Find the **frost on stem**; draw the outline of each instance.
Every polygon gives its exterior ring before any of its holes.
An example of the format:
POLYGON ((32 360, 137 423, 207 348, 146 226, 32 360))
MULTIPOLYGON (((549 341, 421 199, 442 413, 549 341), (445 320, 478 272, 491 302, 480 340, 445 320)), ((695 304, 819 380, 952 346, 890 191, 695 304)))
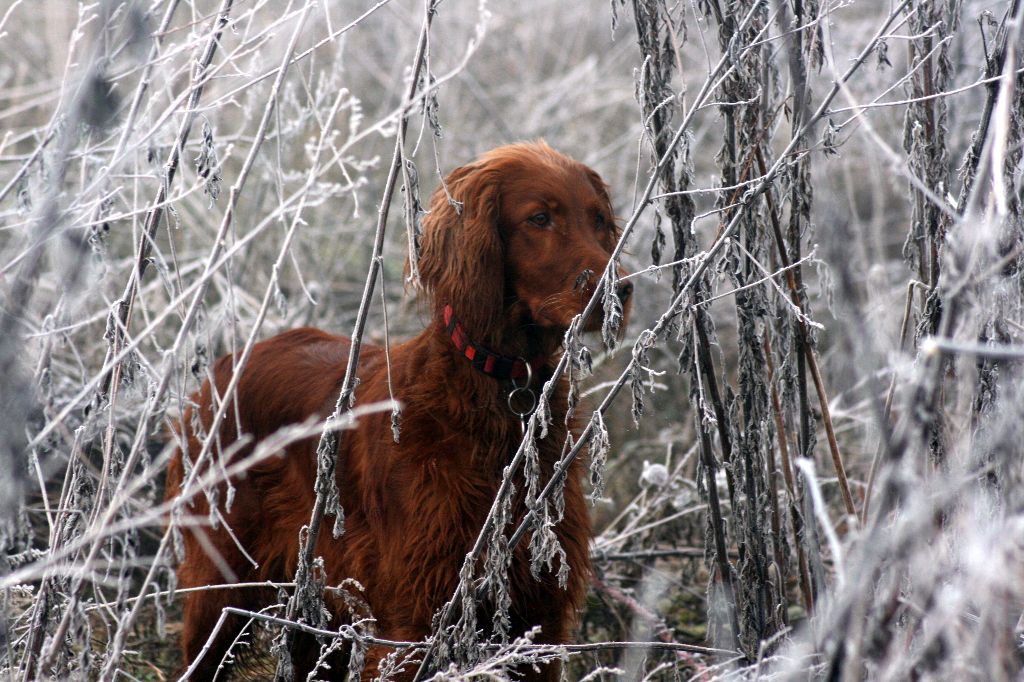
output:
MULTIPOLYGON (((550 498, 554 505, 556 513, 556 517, 558 521, 564 518, 565 510, 564 485, 564 478, 562 478, 552 490, 550 498)), ((572 451, 574 444, 574 439, 571 430, 566 436, 560 462, 556 467, 556 471, 561 470, 563 466, 567 468, 571 464, 567 457, 568 453, 572 451)))
MULTIPOLYGON (((951 66, 949 55, 949 38, 956 32, 959 22, 959 3, 914 2, 914 11, 908 13, 908 22, 915 36, 909 41, 912 75, 903 85, 910 101, 905 112, 903 142, 912 176, 940 197, 947 193, 950 165, 947 142, 948 132, 948 106, 946 98, 933 96, 950 88, 951 66)), ((906 262, 917 271, 918 279, 933 288, 937 286, 945 234, 952 222, 949 214, 913 182, 909 187, 912 207, 911 226, 902 250, 906 262)), ((917 334, 918 339, 936 332, 940 311, 924 315, 919 324, 917 334)))
POLYGON ((643 385, 645 372, 649 371, 647 365, 649 352, 656 342, 656 335, 652 330, 648 329, 640 333, 632 351, 633 361, 629 368, 629 377, 632 399, 631 415, 635 426, 639 428, 639 421, 644 412, 644 390, 643 385))
MULTIPOLYGON (((325 585, 324 576, 324 565, 322 557, 317 557, 311 562, 307 562, 304 552, 299 552, 295 578, 295 592, 291 598, 298 606, 299 621, 318 628, 326 628, 331 616, 327 609, 323 598, 325 585)), ((292 639, 285 627, 275 639, 271 649, 277 660, 277 678, 290 681, 295 679, 295 671, 288 645, 292 639)), ((299 535, 299 546, 304 548, 309 538, 309 526, 302 526, 299 535)), ((283 591, 278 594, 281 602, 289 602, 287 595, 283 591)))
MULTIPOLYGON (((310 680, 316 680, 320 671, 329 671, 331 667, 327 661, 330 656, 347 644, 347 638, 340 636, 329 639, 321 644, 317 660, 305 679, 310 680)), ((345 632, 346 628, 342 627, 341 632, 345 632)))
MULTIPOLYGON (((505 531, 510 518, 511 502, 515 495, 514 487, 510 486, 508 494, 502 499, 497 509, 488 540, 488 548, 484 559, 483 574, 484 587, 494 607, 493 625, 494 637, 501 643, 507 642, 511 625, 510 615, 511 597, 508 588, 508 571, 512 557, 505 531)), ((506 466, 504 476, 512 475, 510 469, 506 466)))
POLYGON ((635 85, 635 96, 642 112, 645 132, 650 142, 652 164, 656 167, 661 162, 659 182, 664 195, 655 205, 654 222, 654 235, 651 246, 651 255, 654 266, 660 263, 666 239, 662 226, 663 215, 669 219, 674 241, 673 289, 677 294, 684 281, 681 261, 694 253, 697 245, 692 233, 695 206, 691 196, 683 193, 690 185, 693 169, 689 151, 690 136, 685 133, 674 147, 675 133, 671 122, 679 107, 679 97, 672 85, 673 75, 676 69, 678 44, 686 39, 685 23, 675 19, 664 0, 643 0, 634 3, 638 46, 643 60, 635 85))
POLYGON ((592 487, 591 502, 595 503, 602 497, 604 490, 604 469, 610 447, 610 441, 607 429, 600 411, 596 410, 593 414, 591 422, 592 434, 589 445, 590 463, 590 474, 592 487))
MULTIPOLYGON (((300 582, 297 576, 296 583, 296 590, 299 595, 299 604, 303 620, 313 626, 321 628, 326 627, 330 619, 330 614, 325 605, 323 598, 325 584, 324 577, 324 565, 322 557, 316 557, 311 564, 302 569, 308 579, 300 582)), ((304 543, 308 538, 302 538, 304 543)), ((308 535, 308 527, 305 531, 308 535)))
POLYGON ((577 325, 574 321, 567 331, 562 345, 569 357, 567 405, 565 420, 566 425, 571 424, 580 396, 580 384, 581 380, 592 373, 593 361, 589 348, 583 344, 581 336, 577 330, 577 325))
POLYGON ((888 42, 885 40, 879 40, 875 46, 876 65, 879 70, 886 68, 892 68, 892 64, 888 56, 888 42))
POLYGON ((212 128, 208 120, 204 119, 202 129, 202 138, 200 142, 200 150, 195 162, 197 173, 204 181, 204 193, 210 197, 208 208, 212 209, 221 191, 221 169, 214 144, 212 128))
POLYGON ((618 26, 619 17, 618 16, 618 8, 621 6, 625 6, 625 0, 610 0, 611 17, 610 22, 611 31, 613 36, 618 26))
POLYGON ((438 118, 439 107, 437 96, 438 89, 435 85, 437 80, 433 73, 427 67, 418 72, 417 84, 414 92, 423 93, 418 96, 419 112, 427 122, 435 138, 439 139, 443 138, 443 129, 438 118))
POLYGON ((524 438, 524 476, 526 483, 526 493, 525 502, 527 509, 533 509, 537 503, 537 496, 540 483, 541 471, 535 432, 536 420, 530 420, 524 438))
POLYGON ((526 470, 527 484, 526 507, 535 512, 534 528, 530 540, 530 564, 531 574, 539 581, 542 568, 552 569, 555 557, 559 559, 558 577, 560 586, 564 587, 567 581, 569 568, 564 550, 561 546, 554 531, 554 526, 561 521, 564 510, 564 476, 558 479, 547 498, 538 500, 536 490, 540 477, 540 467, 535 443, 532 437, 532 421, 527 433, 526 470))
POLYGON ((365 664, 365 659, 369 646, 364 637, 358 635, 364 633, 360 633, 353 628, 357 635, 353 637, 352 645, 350 650, 347 674, 347 678, 351 680, 357 680, 359 679, 365 664))
POLYGON ((420 276, 418 266, 418 262, 422 232, 422 220, 425 213, 420 198, 418 171, 415 164, 411 159, 405 158, 402 166, 403 176, 403 184, 402 188, 404 213, 406 225, 408 244, 408 270, 406 282, 414 287, 420 287, 420 276))
POLYGON ((477 643, 480 637, 477 620, 477 604, 475 596, 474 562, 464 561, 459 575, 459 605, 460 615, 458 620, 451 630, 449 636, 438 632, 439 643, 437 657, 439 663, 450 661, 470 665, 478 661, 482 650, 477 643))
MULTIPOLYGON (((206 327, 206 314, 204 306, 198 306, 197 310, 193 330, 189 335, 192 348, 193 361, 189 364, 189 368, 192 375, 200 385, 206 378, 210 361, 208 347, 205 337, 206 327)), ((192 413, 192 421, 189 426, 193 433, 200 433, 202 429, 201 422, 199 418, 199 411, 194 409, 192 413)))
POLYGON ((821 147, 825 156, 837 156, 839 152, 837 149, 841 144, 838 138, 838 129, 830 117, 826 122, 826 126, 822 134, 821 147))
POLYGON ((397 406, 391 410, 390 421, 393 441, 396 443, 400 443, 401 419, 401 411, 397 406))
POLYGON ((534 417, 540 429, 539 439, 546 439, 548 432, 548 428, 552 421, 549 398, 542 392, 537 398, 537 404, 534 417))
MULTIPOLYGON (((542 509, 538 514, 530 540, 530 568, 532 576, 537 580, 541 580, 541 571, 545 569, 549 571, 553 570, 556 558, 558 562, 557 575, 559 586, 565 589, 567 582, 570 568, 564 551, 554 531, 554 527, 561 519, 559 515, 551 513, 552 504, 544 501, 542 509)), ((564 478, 557 485, 552 494, 560 496, 564 478)))
POLYGON ((344 532, 344 526, 345 518, 344 511, 340 503, 340 497, 334 474, 338 447, 337 434, 333 431, 325 432, 317 449, 318 469, 318 475, 314 485, 314 490, 317 495, 322 495, 325 500, 325 514, 336 516, 332 531, 333 537, 338 540, 344 532))
POLYGON ((609 263, 604 278, 604 282, 602 303, 604 314, 601 332, 603 341, 606 347, 610 352, 618 346, 618 336, 623 317, 623 311, 622 302, 616 293, 618 281, 617 270, 617 264, 613 261, 609 263))

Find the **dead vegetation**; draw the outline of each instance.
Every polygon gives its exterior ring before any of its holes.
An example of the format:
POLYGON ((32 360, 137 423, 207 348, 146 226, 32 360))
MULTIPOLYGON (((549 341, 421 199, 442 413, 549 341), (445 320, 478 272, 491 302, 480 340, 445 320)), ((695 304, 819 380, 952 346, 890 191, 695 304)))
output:
MULTIPOLYGON (((575 645, 550 649, 525 640, 481 641, 463 615, 483 579, 501 581, 501 563, 467 561, 462 582, 427 641, 394 643, 423 651, 423 679, 500 679, 512 663, 561 656, 571 679, 1017 679, 1024 667, 1019 621, 1024 607, 1024 381, 1022 157, 1024 12, 1020 1, 836 0, 565 3, 384 0, 374 4, 252 0, 107 0, 70 6, 57 0, 4 0, 0 10, 0 328, 0 667, 8 679, 166 679, 178 671, 174 582, 175 534, 163 521, 206 522, 160 504, 169 431, 214 358, 287 328, 309 324, 377 343, 406 336, 424 322, 402 268, 423 212, 423 198, 451 168, 502 142, 541 137, 600 171, 611 185, 624 234, 616 255, 638 289, 629 330, 584 336, 570 329, 560 367, 582 399, 575 411, 586 428, 564 451, 591 461, 597 527, 591 595, 575 645)), ((253 616, 253 643, 240 645, 250 676, 274 674, 273 645, 317 590, 308 570, 280 588, 280 608, 253 616)), ((544 534, 559 485, 540 479, 535 513, 521 528, 501 528, 500 498, 474 552, 544 534)), ((365 623, 322 636, 366 646, 373 629, 365 623)), ((279 435, 257 454, 325 430, 312 423, 279 435)), ((341 423, 358 386, 354 373, 338 403, 341 423)), ((614 314, 615 297, 598 292, 590 304, 614 314)), ((324 438, 323 476, 330 475, 330 438, 324 438)), ((535 412, 521 455, 544 418, 535 412)), ((613 291, 614 267, 601 280, 613 291)))

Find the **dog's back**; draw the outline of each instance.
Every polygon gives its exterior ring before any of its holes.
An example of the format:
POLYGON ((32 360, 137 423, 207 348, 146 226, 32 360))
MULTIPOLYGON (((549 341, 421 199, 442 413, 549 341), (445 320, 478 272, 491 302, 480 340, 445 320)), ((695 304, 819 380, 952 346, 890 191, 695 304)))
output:
MULTIPOLYGON (((256 444, 286 426, 331 414, 343 379, 350 346, 349 339, 311 328, 294 329, 254 345, 216 434, 205 452, 202 443, 211 429, 214 416, 235 373, 235 355, 222 356, 213 366, 213 383, 206 380, 183 415, 184 442, 192 466, 186 467, 182 447, 174 454, 168 469, 165 497, 169 502, 180 495, 189 470, 198 462, 192 482, 205 478, 219 481, 213 490, 220 510, 212 519, 206 493, 195 486, 182 511, 184 522, 182 532, 185 557, 178 570, 179 589, 238 582, 292 581, 298 554, 298 530, 309 523, 313 505, 313 485, 316 474, 315 450, 318 438, 308 438, 290 444, 282 454, 262 458, 229 480, 233 490, 230 506, 224 504, 229 494, 221 473, 253 454, 256 444)), ((277 599, 267 588, 231 588, 185 593, 183 600, 183 648, 190 662, 202 648, 225 605, 256 610, 277 599)), ((241 623, 231 618, 203 658, 194 678, 205 679, 211 677, 241 623)), ((363 346, 360 373, 371 377, 381 349, 363 346)))

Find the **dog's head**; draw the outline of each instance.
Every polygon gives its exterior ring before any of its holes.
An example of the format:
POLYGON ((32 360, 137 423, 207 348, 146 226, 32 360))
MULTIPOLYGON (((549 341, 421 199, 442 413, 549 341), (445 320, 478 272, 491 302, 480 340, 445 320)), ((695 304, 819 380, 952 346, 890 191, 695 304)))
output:
MULTIPOLYGON (((600 280, 619 236, 606 185, 595 171, 540 142, 515 144, 496 148, 474 162, 454 170, 433 195, 422 233, 419 267, 422 282, 438 313, 448 303, 472 334, 486 334, 501 327, 502 320, 527 318, 527 324, 562 333, 576 315, 582 312, 600 280)), ((632 284, 620 282, 616 292, 623 304, 624 316, 628 313, 632 284)), ((600 327, 600 312, 584 322, 587 331, 600 327)))

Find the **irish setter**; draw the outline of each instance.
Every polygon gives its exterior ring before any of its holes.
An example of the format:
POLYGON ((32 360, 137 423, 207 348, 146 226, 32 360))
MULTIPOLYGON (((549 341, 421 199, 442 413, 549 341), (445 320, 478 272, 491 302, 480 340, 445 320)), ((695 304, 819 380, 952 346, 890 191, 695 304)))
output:
MULTIPOLYGON (((462 561, 477 537, 509 461, 521 440, 521 423, 507 403, 513 380, 521 386, 530 375, 535 393, 549 377, 567 327, 589 300, 618 238, 607 187, 595 171, 539 142, 502 146, 451 173, 432 197, 422 236, 419 269, 433 319, 417 337, 390 349, 393 393, 402 406, 400 439, 395 442, 388 413, 372 413, 340 437, 336 478, 345 515, 345 533, 336 540, 325 529, 316 546, 329 587, 352 577, 361 585, 381 638, 418 641, 430 633, 432 615, 454 593, 462 561)), ((233 481, 237 494, 223 516, 236 539, 223 526, 183 529, 185 554, 177 573, 182 588, 232 581, 290 581, 297 563, 300 528, 308 524, 314 502, 316 438, 298 441, 233 481), (241 544, 258 568, 238 550, 241 544)), ((311 328, 291 330, 255 345, 219 434, 218 447, 227 450, 242 432, 252 441, 231 454, 232 461, 245 456, 256 442, 284 426, 332 412, 345 371, 350 339, 311 328)), ((558 562, 538 580, 531 576, 526 541, 516 547, 509 575, 513 636, 540 625, 539 642, 565 643, 586 594, 591 530, 578 465, 573 465, 564 487, 565 516, 555 529, 570 568, 567 587, 557 585, 558 562)), ((210 679, 244 622, 230 617, 207 651, 201 652, 224 606, 258 610, 275 600, 266 589, 238 588, 193 592, 184 596, 183 652, 189 664, 202 654, 195 678, 210 679)), ((358 399, 363 404, 389 399, 384 348, 364 346, 360 355, 358 399)), ((565 442, 567 388, 563 380, 551 400, 552 426, 538 445, 543 475, 548 478, 565 442)), ((212 389, 207 381, 194 398, 199 420, 207 430, 213 421, 212 389)), ((178 496, 185 472, 180 450, 169 465, 166 499, 178 496)), ((212 372, 219 396, 232 378, 233 357, 218 359, 212 372)), ((182 421, 191 458, 200 449, 191 408, 182 421)), ((525 679, 558 679, 558 664, 517 671, 525 679)), ((369 649, 363 678, 370 679, 387 650, 369 649)), ((202 493, 188 504, 193 519, 209 513, 202 493)), ((350 618, 342 605, 327 601, 336 624, 350 618)), ((296 663, 300 675, 316 658, 316 647, 309 641, 312 652, 296 663)), ((632 286, 624 282, 616 292, 627 311, 632 286)), ((479 623, 490 626, 492 610, 481 603, 479 623)), ((523 518, 522 498, 513 501, 513 518, 523 518)), ((325 674, 343 675, 344 666, 333 665, 325 674)), ((601 319, 590 319, 585 329, 598 329, 601 319)))

